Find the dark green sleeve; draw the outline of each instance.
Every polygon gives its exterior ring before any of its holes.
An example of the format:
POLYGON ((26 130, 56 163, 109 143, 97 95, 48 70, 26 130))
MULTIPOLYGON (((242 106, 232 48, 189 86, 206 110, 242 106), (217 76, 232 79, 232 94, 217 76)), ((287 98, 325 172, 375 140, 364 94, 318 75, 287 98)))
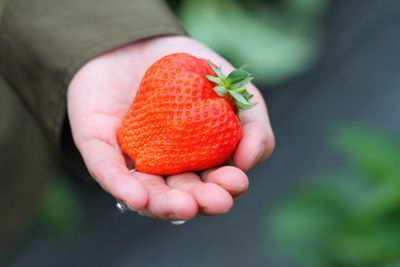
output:
POLYGON ((54 143, 58 144, 66 114, 66 89, 72 77, 83 64, 100 53, 133 41, 160 35, 183 34, 181 27, 164 2, 159 0, 0 0, 0 13, 1 17, 0 32, 0 74, 12 89, 16 91, 22 100, 46 134, 54 143))

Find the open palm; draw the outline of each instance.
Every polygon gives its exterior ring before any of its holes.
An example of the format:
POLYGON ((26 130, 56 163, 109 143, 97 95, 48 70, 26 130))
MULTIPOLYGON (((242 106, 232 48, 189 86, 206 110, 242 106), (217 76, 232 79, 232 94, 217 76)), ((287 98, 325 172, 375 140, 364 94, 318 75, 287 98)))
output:
POLYGON ((259 104, 251 110, 242 113, 242 139, 232 158, 233 166, 224 166, 197 173, 185 173, 164 177, 137 172, 130 173, 127 160, 122 153, 117 142, 116 133, 120 125, 122 116, 126 113, 135 95, 141 78, 148 67, 159 58, 172 52, 187 52, 199 57, 209 59, 218 65, 222 65, 225 72, 231 71, 232 67, 217 54, 195 40, 185 37, 158 37, 125 46, 106 53, 87 63, 75 76, 68 89, 68 114, 75 143, 82 156, 90 173, 102 187, 116 198, 126 203, 130 208, 148 216, 169 220, 188 220, 199 214, 215 215, 227 212, 233 206, 233 198, 247 190, 249 182, 244 171, 250 168, 257 162, 266 158, 273 151, 274 141, 264 101, 254 85, 249 85, 248 89, 255 95, 253 100, 259 104))

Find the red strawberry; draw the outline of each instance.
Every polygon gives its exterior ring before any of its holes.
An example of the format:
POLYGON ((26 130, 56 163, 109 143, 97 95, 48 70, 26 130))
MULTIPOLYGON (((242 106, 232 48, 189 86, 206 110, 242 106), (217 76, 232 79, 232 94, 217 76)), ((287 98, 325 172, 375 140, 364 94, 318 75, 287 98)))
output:
POLYGON ((122 151, 131 157, 137 170, 143 172, 162 175, 173 174, 189 171, 197 171, 220 165, 228 159, 236 148, 241 136, 241 128, 237 111, 255 106, 248 101, 252 97, 243 86, 252 79, 250 74, 242 69, 235 70, 226 77, 212 63, 185 53, 177 53, 163 57, 149 67, 142 80, 133 103, 124 117, 118 133, 118 139, 122 151))

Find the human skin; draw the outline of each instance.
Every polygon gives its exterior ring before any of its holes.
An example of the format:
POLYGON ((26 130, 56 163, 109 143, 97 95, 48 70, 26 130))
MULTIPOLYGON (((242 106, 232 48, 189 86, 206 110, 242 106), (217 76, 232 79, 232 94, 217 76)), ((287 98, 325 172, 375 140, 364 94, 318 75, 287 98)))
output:
POLYGON ((241 113, 242 138, 232 157, 231 164, 210 169, 198 173, 190 172, 164 177, 138 172, 130 173, 126 158, 120 150, 116 136, 122 117, 128 109, 135 95, 141 78, 148 67, 162 56, 176 52, 186 52, 198 57, 209 59, 221 68, 225 73, 229 73, 233 68, 229 63, 213 51, 194 39, 182 36, 163 36, 135 42, 103 54, 84 65, 73 78, 68 88, 67 103, 68 115, 74 141, 83 158, 89 173, 103 188, 117 199, 127 204, 129 208, 147 216, 168 220, 189 220, 200 214, 215 215, 226 213, 232 207, 234 198, 242 194, 248 189, 249 181, 245 173, 257 163, 263 161, 272 153, 275 143, 264 100, 255 86, 251 84, 246 87, 254 96, 251 102, 258 102, 257 106, 241 113))

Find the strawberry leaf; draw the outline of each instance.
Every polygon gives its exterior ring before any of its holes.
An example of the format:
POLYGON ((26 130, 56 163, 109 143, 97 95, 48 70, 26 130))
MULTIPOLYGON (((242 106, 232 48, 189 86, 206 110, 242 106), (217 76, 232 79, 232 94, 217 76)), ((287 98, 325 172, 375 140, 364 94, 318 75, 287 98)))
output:
POLYGON ((241 104, 245 105, 250 104, 246 98, 242 95, 241 94, 234 91, 229 91, 229 92, 233 98, 241 104))
POLYGON ((243 95, 234 91, 229 91, 230 95, 235 99, 235 102, 238 108, 241 109, 248 109, 256 105, 251 103, 243 96, 243 95))
POLYGON ((224 86, 216 86, 218 87, 214 87, 214 91, 220 96, 222 97, 225 96, 228 91, 224 86))
POLYGON ((230 84, 236 84, 240 82, 241 82, 247 78, 251 76, 248 72, 242 69, 237 69, 233 71, 227 76, 226 81, 227 82, 230 84))
POLYGON ((209 75, 206 75, 206 78, 210 81, 217 84, 221 84, 223 83, 221 78, 209 75))
POLYGON ((251 82, 253 79, 253 77, 251 76, 249 76, 247 77, 241 81, 237 83, 232 84, 232 88, 235 89, 237 89, 243 87, 247 84, 251 82))
POLYGON ((209 60, 208 59, 208 64, 217 75, 219 78, 224 79, 227 77, 222 73, 222 71, 221 67, 216 68, 214 64, 209 60))
POLYGON ((225 97, 227 93, 233 98, 235 107, 238 118, 240 110, 246 110, 253 107, 258 103, 251 103, 250 99, 254 96, 246 90, 245 85, 251 82, 253 78, 251 74, 242 68, 236 69, 231 72, 226 77, 222 72, 221 67, 217 67, 208 59, 208 63, 210 67, 217 76, 210 75, 206 75, 206 79, 218 85, 214 87, 214 91, 221 97, 225 97))
POLYGON ((247 100, 250 100, 253 96, 254 95, 250 94, 246 89, 242 94, 247 100))

